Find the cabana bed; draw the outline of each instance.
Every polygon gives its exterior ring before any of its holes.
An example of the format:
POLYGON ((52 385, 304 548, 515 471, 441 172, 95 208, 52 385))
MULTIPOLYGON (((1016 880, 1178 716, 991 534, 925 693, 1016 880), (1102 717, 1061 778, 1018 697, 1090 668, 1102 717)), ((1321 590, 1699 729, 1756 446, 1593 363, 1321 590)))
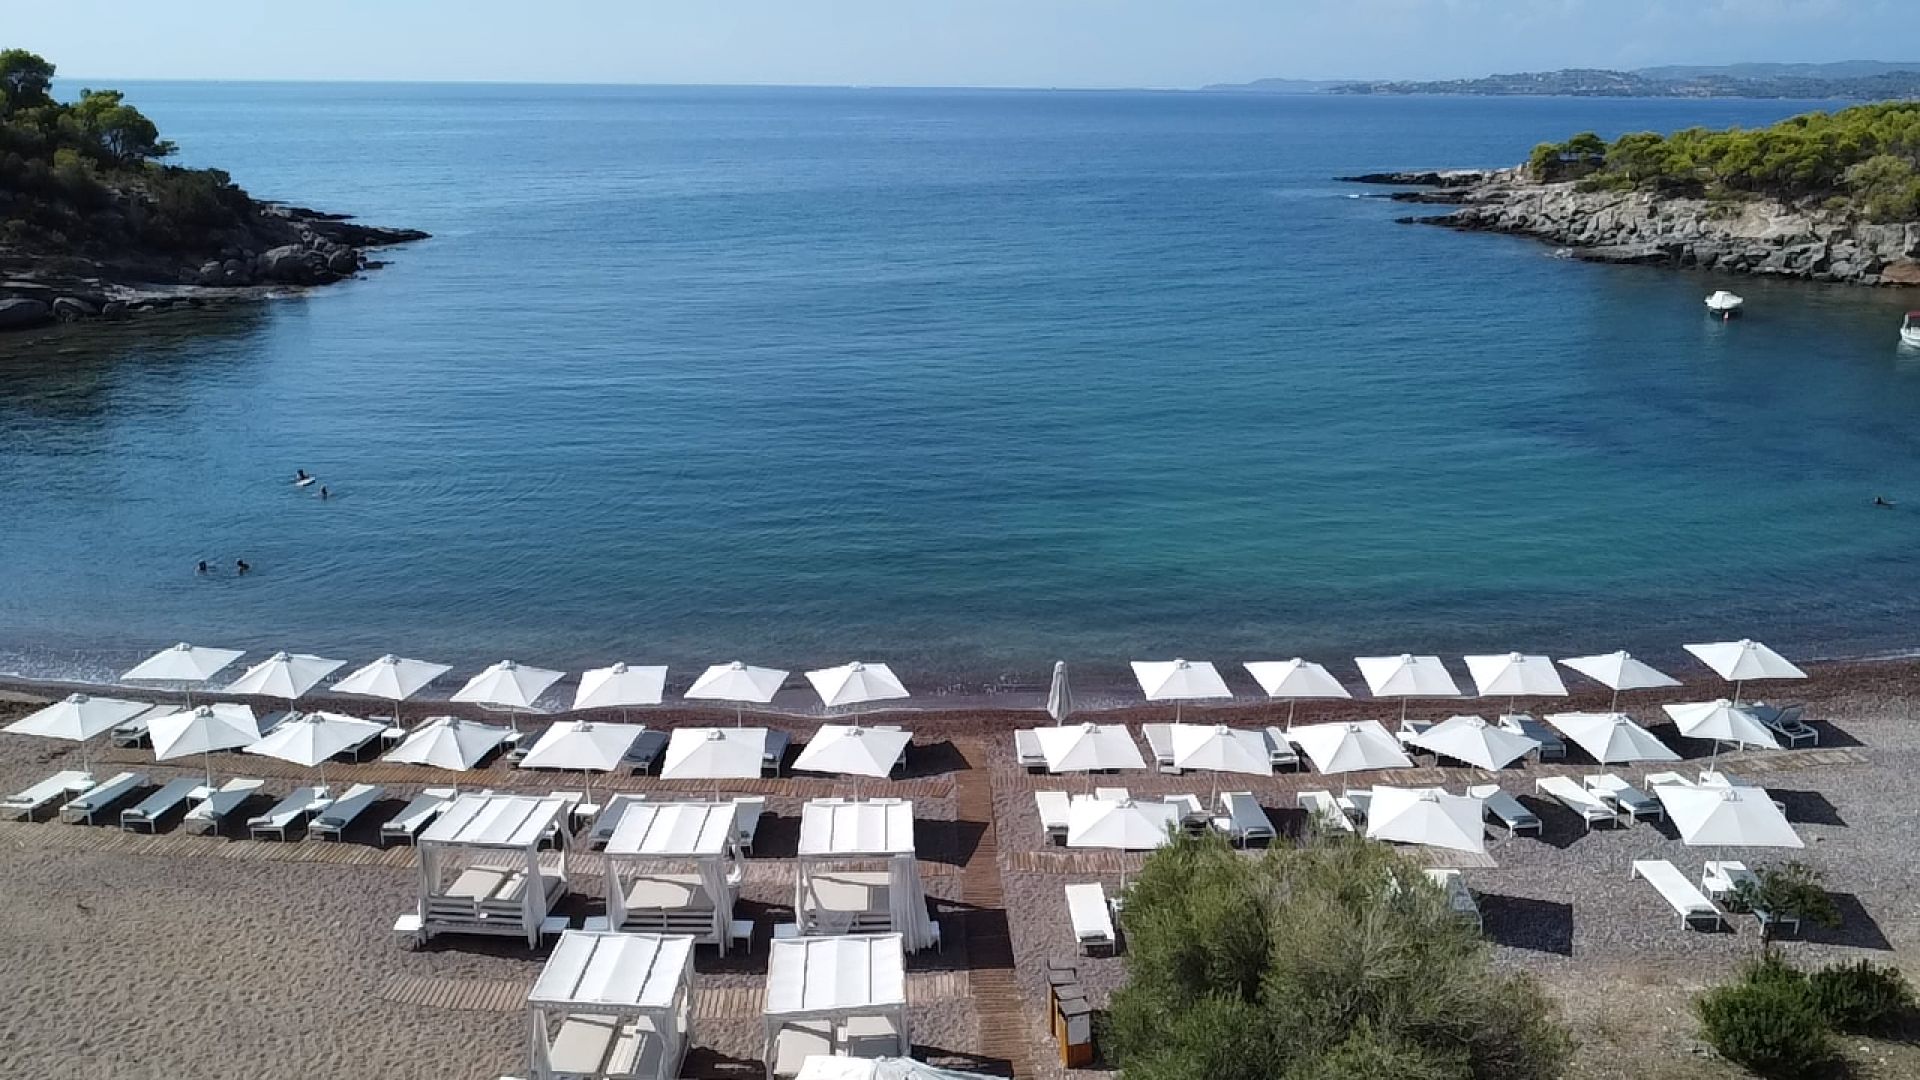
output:
POLYGON ((744 870, 737 838, 735 803, 633 801, 626 803, 605 847, 608 922, 615 931, 646 931, 689 935, 696 944, 712 944, 726 951, 734 907, 744 870))
POLYGON ((530 1078, 542 1080, 668 1080, 679 1075, 691 1037, 695 999, 691 937, 568 930, 562 935, 528 998, 530 1078))
POLYGON ((900 935, 906 951, 913 952, 934 945, 936 941, 915 859, 912 804, 906 800, 884 799, 856 802, 834 799, 816 799, 805 804, 802 812, 794 909, 801 935, 891 932, 900 935), (884 870, 862 869, 860 864, 884 864, 884 870))
POLYGON ((764 1057, 767 1078, 796 1076, 808 1056, 830 1054, 854 1057, 907 1056, 911 1045, 907 1007, 903 941, 898 933, 786 939, 772 942, 767 981, 764 1057))
POLYGON ((416 911, 395 925, 398 932, 409 931, 421 943, 443 933, 524 936, 530 947, 537 946, 543 934, 565 928, 565 918, 548 914, 566 890, 567 831, 559 826, 568 811, 564 799, 511 795, 462 795, 453 801, 419 836, 420 898, 416 911), (552 851, 540 850, 546 840, 554 843, 552 851))

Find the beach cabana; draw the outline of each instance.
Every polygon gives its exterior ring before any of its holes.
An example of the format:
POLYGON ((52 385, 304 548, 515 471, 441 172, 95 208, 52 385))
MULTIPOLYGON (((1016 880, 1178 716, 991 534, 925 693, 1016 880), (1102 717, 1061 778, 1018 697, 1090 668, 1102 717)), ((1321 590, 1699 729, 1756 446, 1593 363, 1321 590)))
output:
POLYGON ((627 804, 604 848, 608 925, 615 930, 686 934, 699 944, 713 944, 725 953, 738 890, 744 870, 736 840, 737 806, 731 802, 657 802, 646 800, 627 804))
POLYGON ((900 936, 906 951, 915 952, 934 944, 934 936, 915 856, 912 804, 904 800, 881 799, 859 802, 816 798, 802 808, 794 908, 801 935, 891 932, 900 936), (883 863, 884 871, 861 868, 883 863))
POLYGON ((1603 764, 1642 761, 1678 761, 1681 757, 1650 732, 1620 712, 1603 713, 1565 713, 1548 715, 1545 719, 1577 744, 1598 762, 1603 764))
POLYGON ((529 1051, 531 1080, 669 1080, 679 1075, 692 1035, 695 995, 692 940, 688 937, 570 930, 563 933, 529 995, 529 1051))
POLYGON ((1384 768, 1411 767, 1412 763, 1403 751, 1396 738, 1375 720, 1363 720, 1303 726, 1289 733, 1288 738, 1311 759, 1318 771, 1328 774, 1384 768))
POLYGON ((899 934, 865 934, 831 937, 805 937, 772 941, 768 967, 763 1055, 767 1078, 796 1076, 808 1056, 831 1055, 851 1057, 908 1056, 911 1047, 904 963, 905 944, 899 934))
MULTIPOLYGON (((454 800, 418 837, 420 885, 415 932, 421 942, 443 933, 524 936, 531 948, 537 946, 551 911, 566 891, 567 802, 562 798, 513 795, 463 795, 454 800), (548 841, 556 846, 550 852, 540 850, 548 841)), ((564 917, 555 917, 563 927, 564 917)))

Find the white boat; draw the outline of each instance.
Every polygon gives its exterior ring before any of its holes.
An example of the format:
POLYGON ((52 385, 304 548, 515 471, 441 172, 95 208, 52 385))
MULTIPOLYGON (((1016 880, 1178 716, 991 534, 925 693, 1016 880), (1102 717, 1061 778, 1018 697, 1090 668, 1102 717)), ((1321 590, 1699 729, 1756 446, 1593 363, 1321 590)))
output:
POLYGON ((1900 332, 1902 342, 1907 345, 1920 348, 1920 311, 1910 311, 1904 317, 1900 332))
POLYGON ((1717 290, 1708 296, 1705 301, 1706 306, 1710 312, 1725 318, 1738 313, 1744 304, 1743 298, 1726 290, 1717 290))

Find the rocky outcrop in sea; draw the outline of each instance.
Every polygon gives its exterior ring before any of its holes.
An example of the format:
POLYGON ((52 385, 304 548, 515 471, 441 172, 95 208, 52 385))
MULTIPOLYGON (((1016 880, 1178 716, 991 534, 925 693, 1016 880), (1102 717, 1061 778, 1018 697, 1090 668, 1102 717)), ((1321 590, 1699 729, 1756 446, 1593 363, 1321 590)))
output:
POLYGON ((1714 200, 1617 191, 1580 191, 1576 182, 1539 183, 1518 168, 1491 171, 1447 170, 1369 174, 1354 181, 1424 189, 1392 194, 1396 200, 1453 206, 1449 213, 1401 218, 1403 222, 1528 236, 1563 248, 1570 257, 1599 262, 1656 265, 1852 284, 1888 286, 1920 285, 1920 223, 1873 223, 1847 208, 1791 205, 1768 199, 1714 200))

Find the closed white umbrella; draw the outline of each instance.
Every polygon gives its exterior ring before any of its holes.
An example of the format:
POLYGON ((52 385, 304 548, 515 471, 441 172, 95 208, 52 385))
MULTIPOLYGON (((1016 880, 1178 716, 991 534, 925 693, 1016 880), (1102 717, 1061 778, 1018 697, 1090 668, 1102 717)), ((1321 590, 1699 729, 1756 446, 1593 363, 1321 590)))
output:
POLYGON ((1073 706, 1066 665, 1064 661, 1056 661, 1047 699, 1046 711, 1058 726, 1071 714, 1073 706))
POLYGON ((664 779, 709 779, 714 780, 760 778, 765 755, 767 730, 763 729, 681 728, 673 731, 659 775, 664 779))
POLYGON ((293 654, 281 651, 250 668, 224 690, 228 694, 270 697, 287 701, 290 709, 297 699, 304 695, 328 675, 344 665, 345 661, 325 658, 308 654, 293 654))
POLYGON ((1715 766, 1720 743, 1729 741, 1739 744, 1755 744, 1774 749, 1781 748, 1772 732, 1754 716, 1724 698, 1712 702, 1670 703, 1663 706, 1681 734, 1689 737, 1714 740, 1714 749, 1710 759, 1710 770, 1715 766))
POLYGON ((1548 715, 1545 719, 1579 745, 1598 762, 1605 764, 1644 761, 1678 761, 1681 757, 1643 727, 1621 713, 1565 713, 1548 715))
POLYGON ((1538 740, 1490 724, 1480 716, 1458 715, 1409 738, 1410 742, 1437 754, 1490 770, 1499 770, 1539 748, 1538 740))
POLYGON ((508 710, 510 726, 517 731, 517 711, 521 709, 533 710, 538 697, 563 676, 563 672, 523 665, 511 660, 502 660, 490 666, 472 678, 450 697, 452 701, 497 706, 508 710))
POLYGON ((1804 848, 1804 843, 1764 789, 1750 786, 1706 786, 1660 785, 1654 791, 1684 842, 1691 846, 1804 848))
POLYGON ((877 701, 907 698, 911 695, 886 664, 854 661, 844 665, 806 672, 806 677, 828 710, 877 701))
POLYGON ((1173 700, 1176 705, 1175 723, 1180 723, 1181 705, 1185 700, 1227 699, 1233 697, 1214 665, 1206 661, 1189 661, 1177 658, 1170 661, 1132 661, 1131 666, 1138 682, 1148 700, 1156 701, 1173 700))
POLYGON ((1679 681, 1639 660, 1625 650, 1611 653, 1563 659, 1562 664, 1610 688, 1613 692, 1608 712, 1616 714, 1619 692, 1625 690, 1672 687, 1680 685, 1679 681))
POLYGON ((334 684, 330 689, 334 692, 387 699, 395 703, 394 720, 396 727, 400 722, 399 704, 451 670, 449 665, 399 657, 392 654, 386 654, 351 673, 334 684))
POLYGON ((1243 665, 1270 698, 1288 699, 1289 709, 1286 730, 1292 729, 1297 699, 1351 699, 1351 693, 1322 665, 1298 658, 1282 661, 1262 661, 1248 662, 1243 665))
POLYGON ((1509 701, 1508 713, 1513 713, 1517 697, 1567 697, 1567 689, 1549 657, 1511 652, 1505 654, 1468 656, 1464 658, 1481 697, 1507 697, 1509 701))
POLYGON ((1069 807, 1066 846, 1136 850, 1151 850, 1168 844, 1180 812, 1172 805, 1159 802, 1136 802, 1130 799, 1114 801, 1089 798, 1074 798, 1069 807))
POLYGON ((149 726, 156 760, 170 760, 200 752, 205 760, 208 786, 212 786, 211 751, 247 746, 260 738, 257 720, 250 706, 231 703, 215 703, 157 718, 149 726))
POLYGON ((452 771, 470 770, 508 738, 509 732, 506 728, 450 716, 430 719, 410 733, 404 741, 381 760, 396 763, 430 766, 452 771))
POLYGON ((324 762, 348 748, 363 745, 386 728, 382 724, 337 713, 309 712, 289 717, 258 741, 242 748, 242 752, 273 757, 318 770, 319 782, 324 785, 324 762))
POLYGON ((1367 809, 1367 837, 1484 854, 1485 850, 1484 800, 1472 797, 1452 795, 1439 788, 1405 788, 1374 786, 1367 809))
POLYGON ((1412 762, 1402 750, 1396 738, 1375 720, 1362 720, 1336 723, 1308 725, 1292 732, 1289 737, 1313 762, 1317 770, 1324 774, 1413 766, 1412 762))
POLYGON ((1131 734, 1124 725, 1084 723, 1036 730, 1036 736, 1050 772, 1055 773, 1145 768, 1145 762, 1131 734))
POLYGON ((913 737, 909 732, 845 725, 827 724, 820 727, 795 759, 793 769, 800 771, 882 778, 888 777, 913 737))
POLYGON ((1763 643, 1749 639, 1735 641, 1685 645, 1684 648, 1726 680, 1736 684, 1732 700, 1737 707, 1742 684, 1747 681, 1807 678, 1806 673, 1763 643))
POLYGON ((573 710, 619 707, 624 718, 629 706, 654 706, 662 703, 667 670, 666 666, 630 666, 621 661, 610 666, 583 672, 573 702, 573 710))
POLYGON ((1437 656, 1402 654, 1388 657, 1357 657, 1356 662, 1373 696, 1380 698, 1398 698, 1402 699, 1401 722, 1404 726, 1408 700, 1414 697, 1428 698, 1461 696, 1450 674, 1437 656))
MULTIPOLYGON (((123 674, 122 678, 129 681, 173 682, 189 684, 202 683, 243 655, 243 650, 195 646, 182 642, 156 653, 123 674)), ((186 700, 190 706, 190 685, 186 691, 186 700)))
POLYGON ((646 729, 643 725, 616 723, 599 723, 579 719, 560 721, 550 725, 519 764, 519 768, 544 768, 583 771, 583 783, 590 795, 591 772, 612 772, 620 767, 633 744, 646 729))
POLYGON ((86 742, 150 708, 147 703, 76 693, 33 712, 6 727, 7 732, 77 742, 79 746, 83 771, 87 770, 86 742))
POLYGON ((771 702, 787 677, 788 671, 750 666, 738 660, 729 663, 710 666, 683 695, 686 699, 730 701, 736 704, 736 727, 741 726, 743 703, 767 704, 771 702))

